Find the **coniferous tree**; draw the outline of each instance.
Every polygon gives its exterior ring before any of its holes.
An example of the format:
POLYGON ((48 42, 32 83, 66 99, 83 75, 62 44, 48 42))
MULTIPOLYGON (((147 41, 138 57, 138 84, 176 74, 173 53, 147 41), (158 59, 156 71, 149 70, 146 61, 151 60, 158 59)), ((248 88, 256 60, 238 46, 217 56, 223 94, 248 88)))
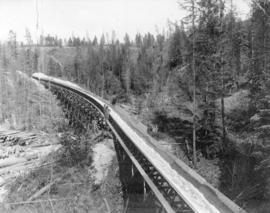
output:
POLYGON ((252 6, 251 29, 251 51, 252 67, 249 73, 249 80, 251 89, 251 93, 253 102, 252 104, 255 109, 261 108, 259 100, 263 97, 263 88, 267 73, 268 73, 268 69, 270 62, 270 53, 269 49, 270 41, 270 28, 269 24, 270 8, 270 2, 262 0, 254 0, 252 6))
POLYGON ((98 41, 96 36, 95 36, 92 42, 93 47, 94 46, 98 45, 98 41))
POLYGON ((182 38, 181 37, 181 33, 180 28, 177 24, 175 27, 175 31, 172 36, 170 43, 169 54, 169 65, 170 69, 172 69, 182 64, 182 57, 181 48, 182 50, 181 42, 182 38))
POLYGON ((131 71, 130 56, 131 52, 130 51, 131 42, 129 37, 128 34, 126 34, 124 40, 123 51, 123 55, 124 59, 122 71, 122 76, 124 84, 124 87, 126 91, 127 96, 127 98, 130 92, 130 88, 131 80, 130 81, 131 75, 131 71))
POLYGON ((33 42, 30 31, 28 31, 30 30, 26 28, 25 33, 25 37, 27 44, 28 46, 29 44, 29 46, 33 44, 33 42))
POLYGON ((142 37, 140 33, 137 33, 135 37, 135 43, 138 48, 140 48, 142 45, 142 37))
POLYGON ((104 81, 106 81, 105 76, 104 61, 105 57, 105 48, 104 50, 105 42, 105 38, 104 33, 101 37, 99 44, 99 54, 100 70, 100 74, 102 79, 102 83, 101 86, 102 84, 101 92, 100 94, 102 98, 104 98, 105 86, 106 82, 104 81))
POLYGON ((8 45, 11 52, 11 55, 16 61, 18 56, 17 45, 17 36, 15 32, 11 30, 9 32, 9 38, 8 45))

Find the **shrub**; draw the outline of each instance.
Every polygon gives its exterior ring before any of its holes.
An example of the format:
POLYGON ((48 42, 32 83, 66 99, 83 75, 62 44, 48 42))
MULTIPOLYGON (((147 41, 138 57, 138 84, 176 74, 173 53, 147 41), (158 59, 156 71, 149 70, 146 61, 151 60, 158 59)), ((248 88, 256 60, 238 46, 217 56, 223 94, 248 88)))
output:
POLYGON ((73 166, 83 162, 86 162, 87 165, 90 165, 92 161, 91 154, 91 139, 88 135, 82 136, 76 136, 70 133, 65 133, 61 138, 60 142, 63 146, 63 150, 62 154, 63 156, 62 161, 64 164, 68 164, 69 166, 73 166))

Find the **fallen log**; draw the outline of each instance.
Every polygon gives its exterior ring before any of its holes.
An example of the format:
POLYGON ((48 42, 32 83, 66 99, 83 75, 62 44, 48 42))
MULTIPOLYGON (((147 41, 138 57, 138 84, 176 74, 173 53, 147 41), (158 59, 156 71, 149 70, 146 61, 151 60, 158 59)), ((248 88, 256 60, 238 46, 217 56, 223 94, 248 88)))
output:
POLYGON ((60 142, 56 142, 58 143, 49 144, 51 143, 41 144, 37 144, 29 146, 32 148, 37 148, 49 146, 54 146, 60 144, 60 142))
POLYGON ((23 163, 27 161, 27 159, 23 158, 17 158, 13 157, 15 158, 8 158, 0 161, 0 168, 4 168, 10 166, 20 163, 23 163))
POLYGON ((26 202, 29 202, 37 198, 47 191, 48 190, 49 190, 51 186, 62 179, 63 178, 56 178, 56 179, 48 184, 42 188, 29 198, 28 198, 26 202))
POLYGON ((14 164, 10 166, 5 167, 0 169, 0 176, 4 176, 4 175, 16 172, 23 171, 24 171, 30 167, 32 167, 33 161, 27 161, 25 162, 14 164))

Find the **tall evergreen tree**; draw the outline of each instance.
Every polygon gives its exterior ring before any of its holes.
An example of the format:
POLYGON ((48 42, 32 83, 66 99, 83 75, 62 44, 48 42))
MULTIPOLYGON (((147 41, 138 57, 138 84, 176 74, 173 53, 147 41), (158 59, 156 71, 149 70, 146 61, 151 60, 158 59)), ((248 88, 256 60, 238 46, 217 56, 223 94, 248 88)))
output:
POLYGON ((169 66, 171 70, 177 66, 181 65, 183 61, 182 59, 182 55, 181 50, 182 50, 181 41, 182 40, 181 35, 180 27, 176 24, 175 28, 175 32, 173 34, 170 42, 169 55, 169 66))
POLYGON ((270 63, 270 48, 269 50, 270 42, 270 27, 269 23, 270 19, 270 2, 263 0, 254 0, 252 6, 251 29, 251 42, 252 68, 250 69, 249 76, 253 106, 256 109, 260 108, 259 104, 260 104, 259 100, 263 97, 263 89, 267 74, 270 63))
POLYGON ((105 86, 106 82, 105 73, 104 65, 105 53, 105 38, 104 34, 102 34, 99 44, 99 55, 100 69, 100 73, 102 80, 102 86, 100 95, 104 98, 105 86))

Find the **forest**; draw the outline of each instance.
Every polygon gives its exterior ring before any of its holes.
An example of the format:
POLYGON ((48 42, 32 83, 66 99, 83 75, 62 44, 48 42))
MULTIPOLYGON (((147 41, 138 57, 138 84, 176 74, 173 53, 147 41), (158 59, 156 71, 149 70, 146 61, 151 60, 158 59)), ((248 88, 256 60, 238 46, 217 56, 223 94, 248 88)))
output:
MULTIPOLYGON (((222 0, 186 0, 179 6, 187 10, 188 16, 179 22, 168 23, 168 29, 154 35, 150 33, 144 34, 137 33, 133 40, 127 33, 122 41, 118 39, 115 32, 91 39, 72 36, 66 39, 50 35, 42 35, 35 41, 27 28, 25 34, 26 42, 18 42, 14 31, 9 32, 7 42, 2 42, 0 48, 1 107, 0 122, 12 119, 13 102, 9 100, 8 82, 5 77, 7 72, 13 75, 18 69, 30 76, 35 72, 41 72, 74 82, 102 97, 117 104, 125 104, 133 108, 137 115, 148 128, 150 135, 159 138, 170 138, 176 142, 183 151, 181 158, 231 199, 251 212, 267 212, 270 202, 270 146, 269 142, 270 130, 270 2, 266 0, 252 0, 249 18, 245 20, 240 19, 233 6, 233 1, 227 4, 222 0)), ((30 111, 23 119, 25 129, 34 129, 38 127, 32 122, 30 111)), ((29 109, 34 103, 27 104, 24 95, 17 97, 18 103, 29 109)))

